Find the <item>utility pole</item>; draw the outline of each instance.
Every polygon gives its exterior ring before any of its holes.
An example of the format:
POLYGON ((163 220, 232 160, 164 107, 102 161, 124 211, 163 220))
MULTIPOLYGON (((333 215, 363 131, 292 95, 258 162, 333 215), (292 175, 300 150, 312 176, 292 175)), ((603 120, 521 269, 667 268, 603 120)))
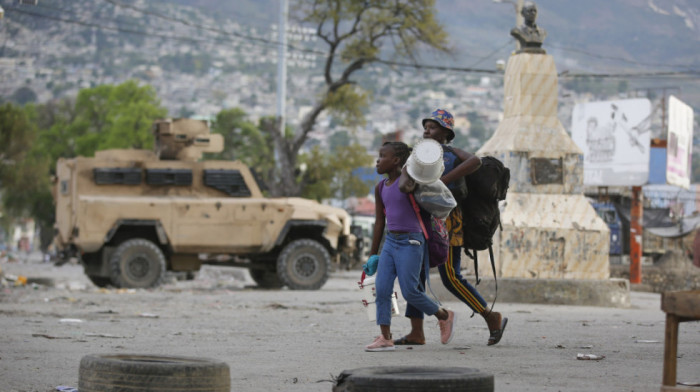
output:
POLYGON ((277 196, 287 193, 286 185, 288 182, 283 177, 282 173, 284 148, 283 150, 285 129, 286 95, 286 56, 287 40, 286 29, 288 9, 288 5, 287 0, 279 0, 278 41, 277 86, 276 122, 273 126, 276 133, 274 151, 275 168, 277 189, 272 192, 277 196))
POLYGON ((280 135, 284 136, 285 124, 286 96, 286 51, 287 47, 286 26, 288 10, 288 4, 287 0, 280 0, 280 4, 278 30, 278 56, 277 79, 277 114, 280 135))
MULTIPOLYGON (((520 27, 524 22, 522 14, 523 0, 492 0, 493 2, 498 3, 509 3, 513 5, 515 10, 516 16, 516 23, 515 27, 520 27)), ((515 39, 516 51, 520 49, 520 44, 518 40, 515 39)))

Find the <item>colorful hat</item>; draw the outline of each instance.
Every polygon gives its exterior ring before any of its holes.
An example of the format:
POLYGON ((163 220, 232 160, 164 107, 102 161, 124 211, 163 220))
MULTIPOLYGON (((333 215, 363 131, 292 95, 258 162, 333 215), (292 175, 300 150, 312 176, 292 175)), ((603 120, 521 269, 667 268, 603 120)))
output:
POLYGON ((448 130, 449 134, 446 141, 450 141, 454 139, 455 135, 453 128, 454 126, 454 119, 452 114, 442 109, 438 109, 432 112, 431 116, 422 120, 422 124, 424 127, 427 120, 431 120, 436 122, 444 128, 448 130))

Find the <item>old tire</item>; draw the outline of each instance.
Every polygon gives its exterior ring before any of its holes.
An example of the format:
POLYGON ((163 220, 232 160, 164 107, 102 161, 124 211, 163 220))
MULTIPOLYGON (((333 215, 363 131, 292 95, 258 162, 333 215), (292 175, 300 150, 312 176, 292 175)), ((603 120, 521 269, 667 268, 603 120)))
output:
POLYGON ((230 392, 230 370, 227 364, 220 361, 202 358, 149 355, 119 354, 109 354, 105 355, 88 355, 83 357, 80 362, 79 375, 79 392, 109 392, 164 391, 183 392, 187 391, 230 392))
POLYGON ((494 392, 494 377, 490 374, 483 373, 477 369, 458 367, 399 366, 378 366, 344 371, 339 375, 333 388, 333 392, 380 392, 392 390, 414 392, 464 391, 477 392, 494 392))
POLYGON ((277 274, 281 282, 285 285, 294 290, 316 290, 322 287, 328 280, 331 262, 331 258, 329 253, 324 246, 317 241, 308 239, 299 239, 291 242, 284 247, 277 260, 277 274))
POLYGON ((280 279, 275 271, 264 269, 250 269, 249 271, 252 278, 260 288, 273 289, 277 289, 283 287, 284 285, 280 279))
POLYGON ((166 271, 166 261, 163 252, 153 242, 143 239, 138 238, 125 241, 118 246, 110 258, 110 278, 115 286, 123 288, 147 288, 156 287, 163 283, 166 271))

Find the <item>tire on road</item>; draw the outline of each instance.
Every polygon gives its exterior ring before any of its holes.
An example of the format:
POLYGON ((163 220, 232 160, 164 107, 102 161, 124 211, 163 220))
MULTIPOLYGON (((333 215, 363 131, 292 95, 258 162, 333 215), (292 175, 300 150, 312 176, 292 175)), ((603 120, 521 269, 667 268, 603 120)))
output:
POLYGON ((121 243, 115 250, 110 259, 110 277, 113 284, 118 287, 125 288, 149 288, 156 287, 163 283, 166 272, 166 262, 164 254, 159 247, 149 240, 138 238, 134 238, 121 243))
POLYGON ((80 361, 79 376, 79 392, 129 392, 162 391, 183 392, 187 391, 214 392, 230 392, 230 370, 228 365, 221 361, 204 358, 130 354, 85 355, 80 361))
POLYGON ((249 271, 252 278, 260 288, 273 289, 277 289, 283 287, 284 285, 275 271, 266 269, 252 269, 252 267, 249 271))
POLYGON ((315 240, 307 239, 297 239, 286 245, 280 254, 277 260, 277 274, 281 282, 285 285, 294 290, 316 290, 321 288, 327 281, 330 273, 331 259, 329 252, 322 244, 315 240))
POLYGON ((494 392, 494 375, 484 373, 475 368, 453 367, 401 366, 380 366, 349 370, 345 370, 339 375, 333 388, 333 392, 377 392, 391 390, 414 392, 423 391, 430 392, 449 391, 494 392))
POLYGON ((93 275, 87 275, 87 276, 92 283, 96 286, 102 288, 109 286, 112 282, 110 278, 106 277, 99 276, 93 275))

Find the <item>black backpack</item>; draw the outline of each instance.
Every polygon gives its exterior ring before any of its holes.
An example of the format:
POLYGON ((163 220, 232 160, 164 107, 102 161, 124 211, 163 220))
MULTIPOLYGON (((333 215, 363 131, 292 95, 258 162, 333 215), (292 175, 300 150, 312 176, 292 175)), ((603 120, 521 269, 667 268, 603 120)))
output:
MULTIPOLYGON (((498 202, 505 199, 509 185, 510 171, 500 160, 491 156, 481 157, 482 164, 479 169, 465 177, 468 190, 467 198, 461 202, 464 248, 467 255, 474 260, 476 279, 476 284, 479 285, 477 251, 488 249, 494 277, 496 279, 495 265, 492 247, 492 241, 494 233, 501 225, 498 202)), ((497 294, 497 280, 495 286, 497 294)))

